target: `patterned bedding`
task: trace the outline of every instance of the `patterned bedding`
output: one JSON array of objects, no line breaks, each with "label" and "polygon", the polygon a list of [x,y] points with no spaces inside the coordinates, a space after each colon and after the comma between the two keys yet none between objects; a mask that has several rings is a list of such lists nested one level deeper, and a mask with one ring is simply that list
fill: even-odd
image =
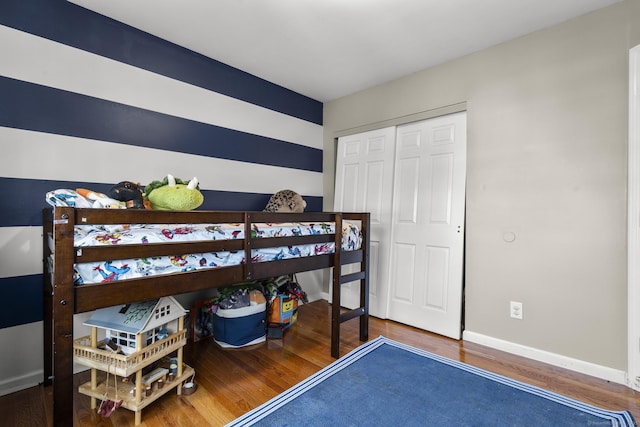
[{"label": "patterned bedding", "polygon": [[[173,242],[244,239],[244,224],[177,224],[155,225],[133,224],[127,225],[75,226],[74,246],[79,247],[107,245],[147,244]],[[245,262],[243,251],[189,254],[76,264],[75,268],[74,283],[77,285],[115,281],[147,276],[214,268],[241,264]],[[280,237],[317,234],[334,234],[335,223],[275,223],[273,224],[253,224],[252,237]],[[279,247],[252,250],[252,262],[261,262],[325,254],[334,252],[334,242],[317,244]],[[356,223],[343,221],[342,244],[343,250],[352,250],[359,249],[362,243],[362,235]]]}]

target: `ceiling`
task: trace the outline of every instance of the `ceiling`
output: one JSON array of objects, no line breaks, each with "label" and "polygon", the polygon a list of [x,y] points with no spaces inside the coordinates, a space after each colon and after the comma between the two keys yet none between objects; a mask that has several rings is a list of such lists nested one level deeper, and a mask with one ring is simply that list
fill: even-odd
[{"label": "ceiling", "polygon": [[68,0],[77,4],[317,100],[325,102],[410,74],[556,24],[615,3],[622,0],[178,0]]}]

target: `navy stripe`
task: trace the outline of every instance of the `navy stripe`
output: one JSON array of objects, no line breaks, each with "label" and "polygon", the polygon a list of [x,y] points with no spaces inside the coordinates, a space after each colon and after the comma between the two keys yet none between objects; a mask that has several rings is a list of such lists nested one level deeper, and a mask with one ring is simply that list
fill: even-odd
[{"label": "navy stripe", "polygon": [[[202,191],[205,198],[203,205],[198,209],[217,210],[246,211],[262,211],[269,201],[271,194],[243,193],[219,191],[207,190]],[[321,212],[323,208],[323,197],[318,197],[306,196],[302,195],[307,204],[305,212]]]},{"label": "navy stripe", "polygon": [[43,320],[43,300],[42,293],[43,285],[42,281],[43,279],[42,274],[4,278],[0,278],[0,301],[4,302],[2,311],[0,309],[0,328],[4,328],[41,321]]},{"label": "navy stripe", "polygon": [[6,77],[0,77],[0,93],[12,102],[0,102],[0,126],[99,140],[225,159],[318,172],[322,172],[322,150],[279,140],[229,129],[92,97]]},{"label": "navy stripe", "polygon": [[0,24],[14,28],[163,75],[257,105],[317,124],[322,124],[323,104],[317,101],[159,38],[71,3],[64,0],[1,0],[0,5]]},{"label": "navy stripe", "polygon": [[[15,226],[42,226],[42,209],[49,206],[45,200],[45,194],[49,191],[57,189],[65,189],[86,188],[106,194],[113,184],[82,182],[5,178],[0,177],[0,226],[4,227]],[[253,211],[261,211],[266,205],[271,195],[267,194],[231,192],[208,190],[202,190],[205,200],[203,204],[199,209],[218,210]],[[303,196],[307,204],[306,212],[321,212],[323,206],[322,197]]]}]

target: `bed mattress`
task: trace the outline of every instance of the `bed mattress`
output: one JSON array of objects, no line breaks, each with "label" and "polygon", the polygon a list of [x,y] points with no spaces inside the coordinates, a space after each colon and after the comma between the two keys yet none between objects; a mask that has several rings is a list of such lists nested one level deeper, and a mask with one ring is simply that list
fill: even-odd
[{"label": "bed mattress", "polygon": [[[157,243],[241,239],[245,239],[244,224],[133,224],[123,225],[76,226],[74,230],[74,246],[78,248],[93,246],[110,245],[152,244]],[[76,264],[74,268],[74,283],[78,285],[116,281],[149,276],[216,268],[241,264],[245,262],[245,251],[231,251],[187,254],[178,254],[171,256],[128,259]],[[266,223],[252,225],[252,237],[262,238],[322,234],[334,234],[335,223]],[[267,262],[275,260],[295,258],[333,253],[335,249],[333,242],[317,244],[292,246],[280,246],[262,249],[253,249],[251,253],[252,262]],[[362,235],[356,223],[344,221],[342,233],[342,250],[358,250],[362,243]]]}]

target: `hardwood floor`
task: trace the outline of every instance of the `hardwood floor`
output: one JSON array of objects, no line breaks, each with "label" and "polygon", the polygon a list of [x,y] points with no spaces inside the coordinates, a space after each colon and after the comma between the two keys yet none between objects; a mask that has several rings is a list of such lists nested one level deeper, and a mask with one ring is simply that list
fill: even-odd
[{"label": "hardwood floor", "polygon": [[[218,426],[223,425],[308,377],[333,361],[329,354],[330,305],[323,300],[299,307],[299,319],[282,340],[271,340],[251,348],[223,350],[210,340],[188,345],[186,351],[186,362],[195,368],[198,388],[193,395],[177,397],[174,393],[169,393],[142,411],[142,426]],[[453,340],[393,322],[370,318],[370,339],[380,335],[534,385],[610,410],[628,410],[640,421],[640,394],[627,387],[526,359],[475,344]],[[51,387],[38,386],[5,396],[0,397],[0,424],[4,426],[52,426]],[[109,418],[102,418],[90,409],[89,397],[74,393],[74,424],[78,426],[134,426],[134,413],[120,408]],[[356,319],[342,325],[341,354],[343,355],[359,345]],[[74,376],[75,385],[79,385],[90,379],[87,371]]]}]

